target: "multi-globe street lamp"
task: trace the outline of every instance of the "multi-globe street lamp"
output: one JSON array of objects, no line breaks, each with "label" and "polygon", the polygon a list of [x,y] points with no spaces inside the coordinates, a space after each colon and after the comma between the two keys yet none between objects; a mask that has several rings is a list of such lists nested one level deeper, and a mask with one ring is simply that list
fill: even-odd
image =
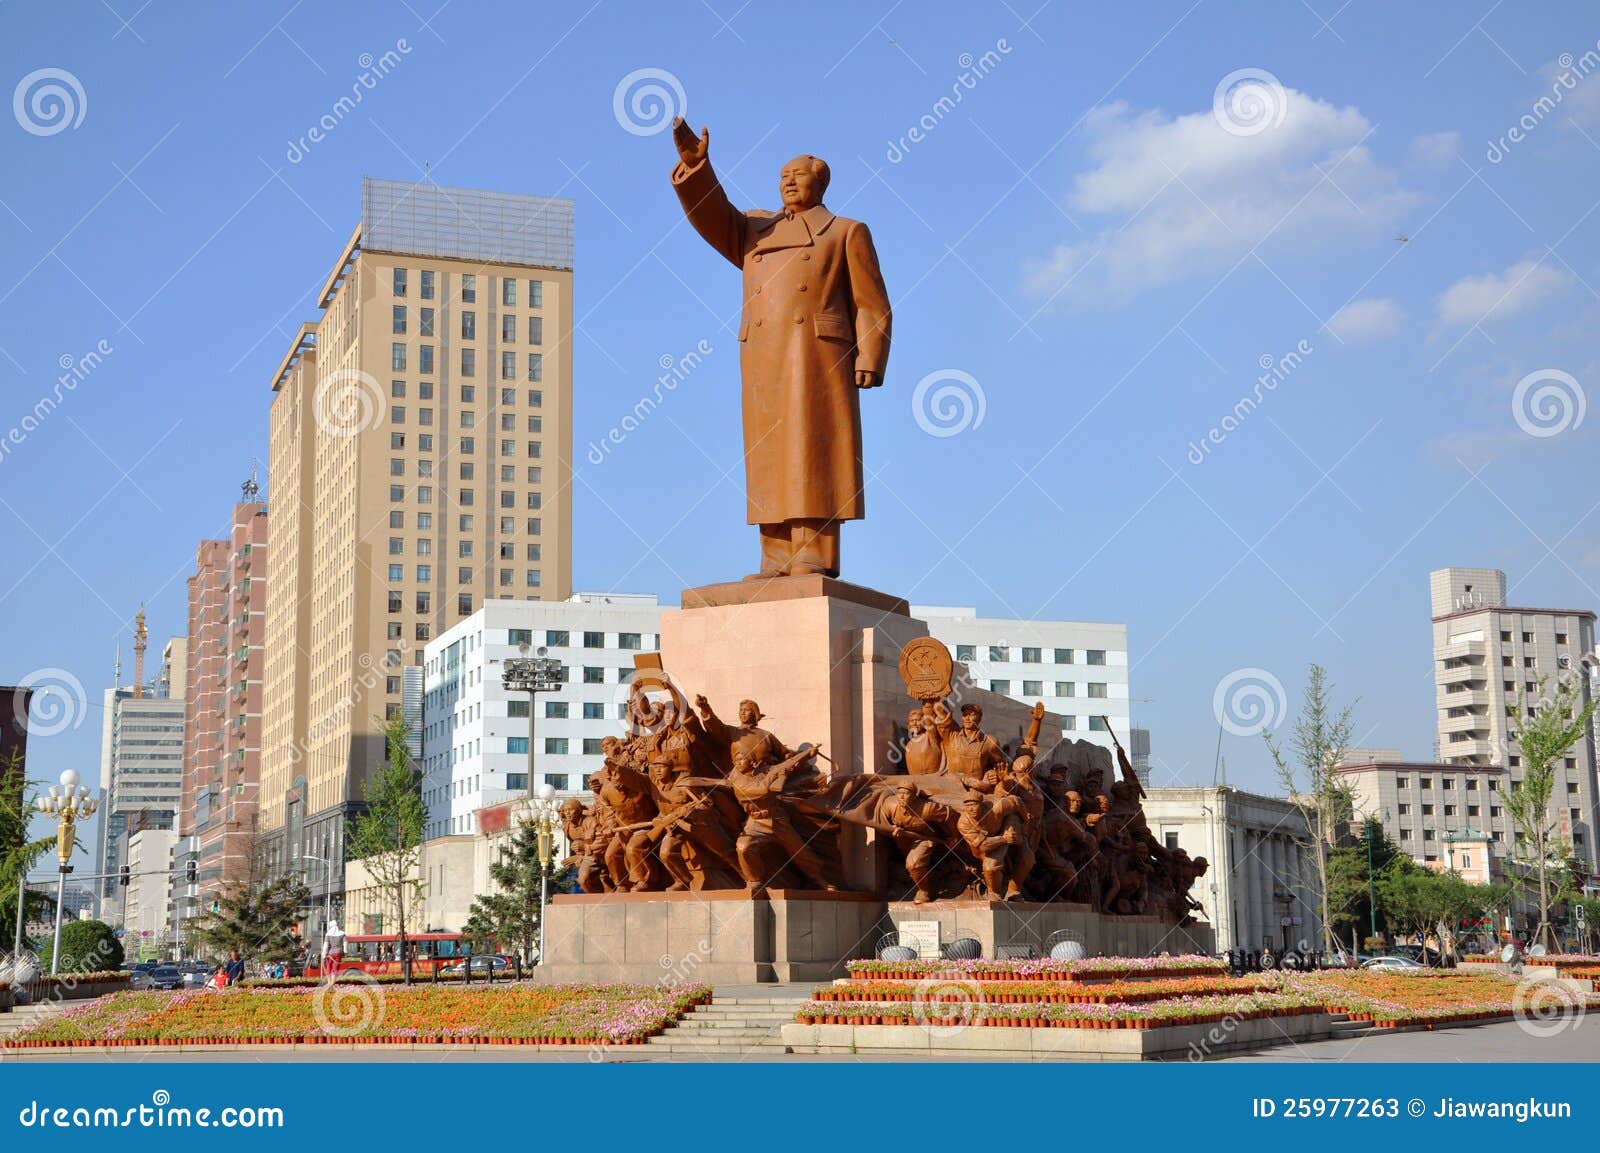
[{"label": "multi-globe street lamp", "polygon": [[76,838],[76,821],[91,816],[98,807],[88,787],[80,784],[80,774],[69,768],[59,775],[59,786],[51,786],[47,795],[38,797],[37,807],[40,812],[55,816],[57,820],[58,885],[50,972],[53,976],[59,971],[65,879],[72,869],[70,861]]},{"label": "multi-globe street lamp", "polygon": [[548,884],[554,852],[554,831],[558,814],[554,800],[555,788],[547,783],[540,783],[535,791],[530,804],[530,823],[535,827],[537,851],[540,869],[539,965],[545,962],[545,931],[546,907],[548,900]]},{"label": "multi-globe street lamp", "polygon": [[519,645],[520,656],[505,660],[502,675],[503,688],[509,692],[526,692],[528,696],[528,719],[526,796],[532,801],[536,796],[534,731],[537,693],[557,691],[561,688],[563,670],[559,660],[548,657],[546,648],[542,646],[530,655],[530,645],[525,641]]}]

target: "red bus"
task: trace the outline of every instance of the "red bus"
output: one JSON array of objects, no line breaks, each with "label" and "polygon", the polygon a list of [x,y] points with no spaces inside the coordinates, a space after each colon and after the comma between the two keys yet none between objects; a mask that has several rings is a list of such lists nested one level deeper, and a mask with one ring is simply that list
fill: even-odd
[{"label": "red bus", "polygon": [[[340,973],[357,971],[375,975],[401,973],[398,934],[350,934],[346,939],[344,952],[339,964]],[[430,976],[437,968],[461,961],[467,953],[461,934],[445,932],[422,932],[406,934],[407,949],[411,958],[412,976]],[[306,976],[319,976],[320,968],[314,965],[306,968]]]}]

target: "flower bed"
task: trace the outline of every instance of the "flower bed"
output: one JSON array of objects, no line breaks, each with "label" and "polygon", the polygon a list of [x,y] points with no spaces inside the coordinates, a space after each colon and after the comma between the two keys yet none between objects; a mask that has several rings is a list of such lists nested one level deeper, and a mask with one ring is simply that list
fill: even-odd
[{"label": "flower bed", "polygon": [[847,1003],[912,1000],[939,1003],[979,1002],[989,1004],[1067,1003],[1072,1004],[1140,1003],[1183,997],[1248,993],[1277,987],[1271,978],[1257,976],[1236,978],[1209,977],[1161,978],[1140,981],[1070,982],[1051,981],[1021,982],[993,980],[941,984],[897,981],[860,981],[816,987],[812,994],[813,1001]]},{"label": "flower bed", "polygon": [[1218,976],[1226,973],[1227,967],[1223,961],[1196,954],[1164,957],[1105,957],[1066,961],[1046,959],[992,960],[942,960],[902,961],[861,960],[848,962],[847,967],[852,979],[916,981],[933,977],[989,981],[1093,981],[1132,980],[1168,977]]},{"label": "flower bed", "polygon": [[183,1044],[282,1044],[303,1043],[636,1044],[659,1032],[694,1006],[710,1001],[711,989],[701,985],[657,986],[588,984],[548,985],[509,982],[498,986],[381,988],[337,984],[314,991],[295,987],[121,993],[71,1009],[19,1032],[2,1042],[6,1048],[128,1046]]},{"label": "flower bed", "polygon": [[1281,978],[1288,987],[1302,987],[1325,998],[1330,1007],[1382,1027],[1422,1024],[1431,1026],[1509,1017],[1515,1010],[1516,981],[1498,974],[1449,972],[1428,974],[1321,971],[1303,976],[1285,975]]},{"label": "flower bed", "polygon": [[1171,998],[1156,1002],[1104,1004],[993,1004],[969,1002],[959,1007],[933,1002],[888,1001],[877,1003],[811,1003],[798,1010],[797,1021],[810,1024],[862,1024],[953,1026],[1119,1029],[1146,1029],[1217,1022],[1227,1019],[1237,1021],[1325,1012],[1324,1006],[1313,996],[1297,989],[1278,992]]}]

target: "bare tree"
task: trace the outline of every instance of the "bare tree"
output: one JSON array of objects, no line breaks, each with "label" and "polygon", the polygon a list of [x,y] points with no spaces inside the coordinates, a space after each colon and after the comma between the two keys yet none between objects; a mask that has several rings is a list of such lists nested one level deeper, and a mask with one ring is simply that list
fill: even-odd
[{"label": "bare tree", "polygon": [[422,890],[418,871],[426,812],[420,790],[420,775],[411,760],[409,749],[410,727],[402,717],[394,716],[383,723],[388,755],[386,766],[369,780],[364,794],[366,810],[354,819],[349,836],[350,856],[363,862],[384,900],[396,910],[398,930],[398,954],[407,983],[412,976],[407,941],[407,908]]}]

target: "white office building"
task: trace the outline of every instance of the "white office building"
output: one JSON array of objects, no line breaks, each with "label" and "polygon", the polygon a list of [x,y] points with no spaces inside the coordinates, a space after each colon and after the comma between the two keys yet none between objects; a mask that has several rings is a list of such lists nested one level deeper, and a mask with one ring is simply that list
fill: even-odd
[{"label": "white office building", "polygon": [[170,862],[178,836],[172,829],[146,828],[132,834],[126,841],[126,863],[129,867],[129,884],[125,887],[122,924],[124,949],[128,960],[169,958],[175,955],[171,929],[170,878]]},{"label": "white office building", "polygon": [[1103,716],[1125,749],[1130,747],[1130,708],[1126,625],[1074,621],[985,618],[969,607],[913,606],[910,614],[927,622],[932,636],[946,643],[957,661],[967,666],[973,685],[1029,704],[1042,700],[1049,711],[1061,715],[1065,732],[1111,748],[1111,741],[1104,730]]},{"label": "white office building", "polygon": [[582,791],[588,775],[601,767],[600,741],[621,734],[635,654],[659,649],[660,606],[655,595],[581,593],[563,601],[492,600],[428,644],[425,651],[422,750],[428,839],[473,832],[475,811],[528,791],[530,728],[528,693],[502,687],[504,660],[519,656],[522,643],[562,663],[564,679],[559,691],[539,693],[532,728],[534,786],[545,782],[561,792]]}]

